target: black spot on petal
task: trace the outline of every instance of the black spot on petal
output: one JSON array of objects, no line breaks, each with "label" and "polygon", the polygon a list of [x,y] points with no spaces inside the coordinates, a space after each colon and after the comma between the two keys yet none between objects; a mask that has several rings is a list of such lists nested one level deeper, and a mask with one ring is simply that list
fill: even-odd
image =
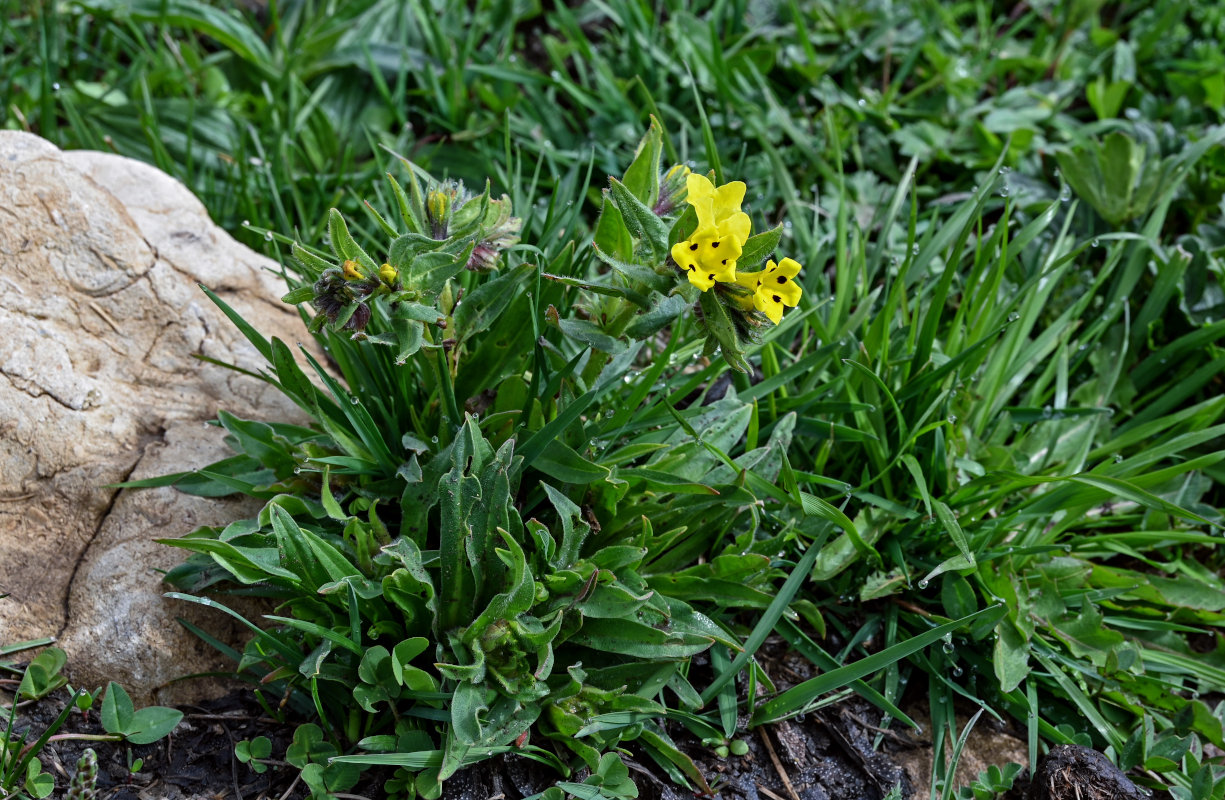
[{"label": "black spot on petal", "polygon": [[709,275],[709,280],[711,280],[713,281],[715,277],[715,276],[713,273]]},{"label": "black spot on petal", "polygon": [[778,284],[785,284],[787,279],[785,276],[779,276],[777,280]]},{"label": "black spot on petal", "polygon": [[719,241],[715,241],[711,243],[711,247],[713,248],[717,248],[719,246],[720,242]]},{"label": "black spot on petal", "polygon": [[697,243],[693,243],[692,245],[691,243],[690,249],[691,251],[695,251],[697,250],[699,246]]},{"label": "black spot on petal", "polygon": [[721,263],[721,264],[726,265],[727,263],[727,259],[723,259]]},{"label": "black spot on petal", "polygon": [[773,299],[775,303],[781,303],[781,298],[777,295],[773,295]]},{"label": "black spot on petal", "polygon": [[759,288],[762,284],[761,280],[757,281],[757,285]]}]

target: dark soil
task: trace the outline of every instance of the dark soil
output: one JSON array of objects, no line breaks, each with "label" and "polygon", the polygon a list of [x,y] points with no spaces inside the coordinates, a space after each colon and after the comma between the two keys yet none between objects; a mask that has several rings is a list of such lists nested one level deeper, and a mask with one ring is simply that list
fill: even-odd
[{"label": "dark soil", "polygon": [[[264,735],[272,741],[272,756],[281,758],[292,738],[294,727],[267,717],[250,692],[236,692],[220,699],[182,708],[184,718],[171,735],[148,746],[59,738],[71,734],[105,735],[96,710],[86,715],[74,711],[52,741],[38,753],[44,771],[56,777],[57,792],[51,796],[61,796],[86,748],[92,748],[98,756],[98,786],[100,800],[203,800],[280,798],[293,781],[298,771],[288,766],[272,766],[262,775],[234,758],[234,743]],[[28,740],[34,740],[53,723],[67,701],[67,694],[61,691],[41,701],[18,709],[17,731],[28,731]],[[300,783],[285,799],[306,797]],[[138,758],[144,762],[135,774],[129,766]]]},{"label": "dark soil", "polygon": [[[761,728],[743,737],[750,750],[745,756],[723,759],[677,728],[669,731],[682,751],[695,762],[720,800],[880,800],[899,782],[903,787],[903,799],[912,795],[904,771],[885,754],[871,749],[875,730],[865,728],[862,720],[874,713],[870,705],[854,700],[803,719]],[[498,758],[455,776],[445,785],[444,800],[484,800],[492,798],[520,800],[552,786],[557,774],[521,758]],[[696,794],[672,784],[659,767],[630,744],[633,757],[625,759],[638,786],[640,800],[687,800]],[[570,780],[581,781],[586,776],[581,772]]]},{"label": "dark soil", "polygon": [[[292,739],[294,724],[270,719],[249,691],[237,691],[222,698],[183,708],[184,719],[170,736],[147,746],[58,738],[38,753],[45,771],[56,777],[57,795],[61,797],[85,748],[90,747],[98,754],[100,800],[301,800],[309,795],[303,783],[294,783],[298,770],[279,762]],[[886,755],[871,749],[876,731],[865,726],[879,714],[861,701],[852,701],[796,721],[784,722],[743,735],[750,751],[742,757],[721,758],[680,729],[669,731],[707,778],[718,799],[741,800],[880,800],[897,782],[903,782],[903,797],[911,796],[903,770]],[[519,800],[550,787],[560,776],[533,760],[510,756],[490,760],[461,773],[445,784],[444,800]],[[632,757],[626,758],[643,800],[677,800],[694,796],[671,783],[660,768],[631,744]],[[64,691],[18,709],[17,731],[28,731],[32,741],[52,723],[68,699]],[[272,764],[262,775],[234,758],[234,743],[259,736],[272,739]],[[96,709],[86,716],[74,711],[58,734],[104,734]],[[367,773],[349,795],[379,799],[388,773]],[[144,762],[135,774],[128,766],[138,758]],[[581,782],[586,776],[582,771],[569,779]]]}]

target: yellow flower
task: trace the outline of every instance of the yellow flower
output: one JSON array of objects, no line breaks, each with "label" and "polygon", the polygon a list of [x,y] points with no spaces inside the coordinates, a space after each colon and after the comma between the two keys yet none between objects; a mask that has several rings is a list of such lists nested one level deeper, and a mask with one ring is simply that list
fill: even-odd
[{"label": "yellow flower", "polygon": [[358,262],[351,260],[347,260],[342,264],[343,274],[346,280],[355,281],[365,280],[365,275],[360,271]]},{"label": "yellow flower", "polygon": [[776,325],[781,321],[784,306],[795,307],[803,293],[801,287],[792,280],[802,268],[799,263],[789,258],[784,258],[777,264],[772,260],[767,261],[766,270],[753,273],[741,273],[736,276],[735,282],[752,291],[751,301],[754,308],[763,313]]},{"label": "yellow flower", "polygon": [[385,284],[392,286],[398,277],[398,271],[388,263],[384,263],[379,270],[378,274]]},{"label": "yellow flower", "polygon": [[716,281],[731,282],[736,279],[735,264],[742,251],[742,242],[731,236],[720,236],[717,229],[712,226],[698,229],[688,240],[676,243],[671,249],[672,259],[687,272],[689,281],[703,291],[710,289]]},{"label": "yellow flower", "polygon": [[691,172],[687,177],[687,202],[694,207],[698,220],[698,228],[715,227],[721,236],[730,236],[739,240],[741,245],[748,239],[751,228],[751,222],[747,214],[740,209],[746,190],[746,184],[741,181],[733,181],[717,188],[704,176]]},{"label": "yellow flower", "polygon": [[739,210],[746,190],[745,183],[738,181],[729,183],[717,188],[705,176],[690,173],[686,176],[687,192],[686,201],[694,207],[698,221],[697,228],[690,238],[673,246],[671,252],[674,261],[687,271],[689,280],[703,291],[709,290],[716,281],[733,282],[736,278],[736,264],[751,230],[751,222],[747,214]]}]

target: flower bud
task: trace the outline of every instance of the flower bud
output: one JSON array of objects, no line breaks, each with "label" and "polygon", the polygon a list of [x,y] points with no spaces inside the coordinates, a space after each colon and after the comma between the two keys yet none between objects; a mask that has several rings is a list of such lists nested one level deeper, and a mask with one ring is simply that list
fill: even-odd
[{"label": "flower bud", "polygon": [[398,271],[388,263],[384,263],[379,270],[378,275],[383,282],[389,286],[393,286],[398,277]]},{"label": "flower bud", "polygon": [[689,167],[681,164],[673,165],[662,177],[661,181],[659,198],[653,210],[658,216],[666,216],[672,213],[684,200],[686,196],[687,178],[691,171]]},{"label": "flower bud", "polygon": [[435,238],[445,238],[445,232],[450,210],[450,199],[447,193],[438,189],[429,192],[426,200],[427,216],[432,226]]},{"label": "flower bud", "polygon": [[358,262],[351,260],[346,260],[342,266],[344,278],[351,281],[360,281],[365,279],[365,275],[360,271]]},{"label": "flower bud", "polygon": [[480,272],[489,271],[497,267],[503,251],[519,242],[519,233],[522,227],[522,219],[511,216],[511,205],[509,199],[504,194],[500,200],[490,200],[482,236],[477,242],[466,265],[467,269]]}]

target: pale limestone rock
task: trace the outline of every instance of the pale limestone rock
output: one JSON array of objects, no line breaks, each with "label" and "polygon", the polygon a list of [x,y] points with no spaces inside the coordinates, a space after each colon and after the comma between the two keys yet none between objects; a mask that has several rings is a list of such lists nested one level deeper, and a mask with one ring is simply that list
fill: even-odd
[{"label": "pale limestone rock", "polygon": [[196,285],[207,284],[265,334],[293,342],[307,338],[295,311],[277,300],[284,288],[275,263],[243,247],[212,223],[200,202],[177,181],[141,162],[98,152],[64,152],[30,134],[0,130],[0,367],[0,595],[0,643],[54,635],[69,654],[69,673],[74,682],[92,688],[107,680],[121,681],[138,702],[183,700],[201,690],[182,683],[154,694],[154,689],[179,676],[227,666],[173,620],[180,615],[229,636],[224,619],[185,603],[166,601],[158,570],[178,563],[185,553],[150,542],[181,535],[202,524],[225,523],[251,511],[239,501],[203,500],[168,490],[116,492],[105,484],[197,467],[227,455],[219,430],[202,425],[220,409],[261,419],[299,420],[299,412],[267,383],[195,359],[199,354],[254,370],[265,366],[259,355]]}]

